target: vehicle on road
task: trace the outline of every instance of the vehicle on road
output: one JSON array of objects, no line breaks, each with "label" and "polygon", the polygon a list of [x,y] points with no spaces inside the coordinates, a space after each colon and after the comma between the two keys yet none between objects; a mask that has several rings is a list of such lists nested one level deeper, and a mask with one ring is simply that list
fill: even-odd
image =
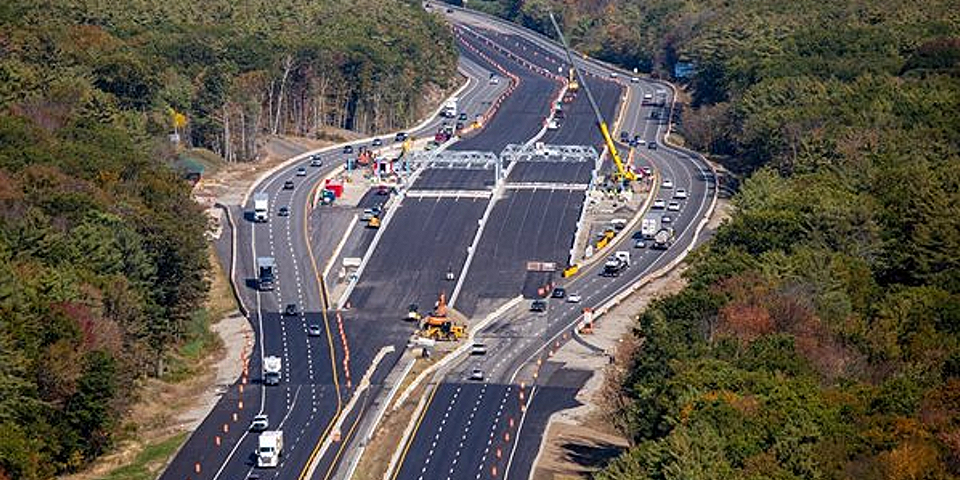
[{"label": "vehicle on road", "polygon": [[582,299],[581,295],[579,294],[570,294],[567,298],[567,303],[580,303]]},{"label": "vehicle on road", "polygon": [[548,121],[547,128],[549,130],[556,130],[560,128],[560,124],[558,120],[556,119],[551,119]]},{"label": "vehicle on road", "polygon": [[614,78],[615,79],[619,77],[618,73],[616,72],[611,72],[610,74],[610,78]]},{"label": "vehicle on road", "polygon": [[269,429],[269,420],[268,416],[264,414],[259,414],[261,415],[256,415],[251,423],[250,428],[251,431],[263,431]]},{"label": "vehicle on road", "polygon": [[662,183],[661,187],[667,189],[671,189],[675,186],[674,185],[673,181],[670,179],[664,179]]},{"label": "vehicle on road", "polygon": [[655,150],[658,148],[658,144],[655,142],[651,142],[647,144],[648,149]]},{"label": "vehicle on road", "polygon": [[492,85],[498,85],[500,81],[500,79],[498,75],[494,73],[491,73],[489,79],[489,84]]},{"label": "vehicle on road", "polygon": [[677,189],[675,193],[674,194],[674,198],[681,199],[686,199],[688,198],[688,194],[686,190],[684,189]]},{"label": "vehicle on road", "polygon": [[398,132],[395,136],[394,140],[397,142],[402,142],[408,139],[408,134],[404,132]]},{"label": "vehicle on road", "polygon": [[668,223],[672,223],[673,220],[671,216],[667,215],[663,215],[661,218],[661,223],[663,224]]},{"label": "vehicle on road", "polygon": [[376,216],[378,214],[371,208],[366,208],[362,213],[360,219],[363,221],[368,221],[372,218]]},{"label": "vehicle on road", "polygon": [[672,244],[674,240],[674,229],[669,227],[665,227],[658,231],[654,238],[654,242],[651,248],[663,250],[669,248]]},{"label": "vehicle on road", "polygon": [[668,203],[667,211],[678,211],[680,210],[680,206],[679,202],[673,201],[672,201]]},{"label": "vehicle on road", "polygon": [[372,146],[375,147],[379,147],[383,145],[383,143],[382,139],[378,138],[375,138],[372,142]]},{"label": "vehicle on road", "polygon": [[487,352],[487,345],[479,343],[473,343],[471,350],[471,355],[485,355]]},{"label": "vehicle on road", "polygon": [[422,316],[419,312],[419,306],[415,303],[411,303],[408,307],[408,311],[405,317],[406,320],[411,321],[419,322],[422,318]]},{"label": "vehicle on road", "polygon": [[625,131],[621,131],[620,134],[620,141],[623,142],[627,142],[629,141],[631,137],[629,132]]},{"label": "vehicle on road", "polygon": [[645,167],[642,167],[642,170],[646,176],[651,176],[653,175],[653,171],[652,167],[647,166],[643,166]]},{"label": "vehicle on road", "polygon": [[274,385],[279,385],[281,378],[282,361],[280,357],[274,356],[268,356],[263,359],[263,384],[269,386]]},{"label": "vehicle on road", "polygon": [[342,152],[344,154],[351,154],[355,151],[354,150],[352,145],[347,145],[343,147]]},{"label": "vehicle on road", "polygon": [[604,268],[600,275],[616,277],[620,275],[624,270],[630,266],[630,253],[626,251],[617,251],[612,255],[610,256],[604,264]]},{"label": "vehicle on road", "polygon": [[447,118],[455,118],[457,115],[457,99],[450,99],[443,105],[440,116]]},{"label": "vehicle on road", "polygon": [[264,192],[259,192],[254,195],[254,221],[261,223],[268,221],[269,199],[269,195]]},{"label": "vehicle on road", "polygon": [[653,94],[649,93],[647,93],[643,95],[642,100],[642,105],[649,105],[653,103]]},{"label": "vehicle on road", "polygon": [[472,371],[469,378],[470,380],[479,381],[483,381],[484,379],[484,374],[482,370],[478,368],[476,368],[472,370]]},{"label": "vehicle on road", "polygon": [[547,307],[547,302],[541,299],[536,299],[531,304],[530,311],[537,312],[542,312],[546,311]]},{"label": "vehicle on road", "polygon": [[655,234],[659,229],[659,217],[652,215],[642,218],[641,225],[640,235],[634,238],[635,240],[644,239],[652,239]]},{"label": "vehicle on road", "polygon": [[635,76],[634,76],[630,78],[630,82],[635,84],[640,82],[640,78]]},{"label": "vehicle on road", "polygon": [[296,175],[299,176],[305,176],[307,175],[307,171],[305,167],[299,167],[296,172]]},{"label": "vehicle on road", "polygon": [[289,207],[285,206],[278,208],[278,216],[283,217],[287,217],[290,215],[290,211]]},{"label": "vehicle on road", "polygon": [[468,116],[466,112],[460,112],[457,118],[458,120],[459,121],[464,122],[468,120]]},{"label": "vehicle on road", "polygon": [[274,257],[259,257],[256,259],[257,273],[257,286],[260,291],[268,291],[273,290],[276,277],[276,263]]},{"label": "vehicle on road", "polygon": [[295,184],[293,180],[287,180],[284,182],[283,189],[286,190],[291,190],[295,188]]},{"label": "vehicle on road", "polygon": [[282,454],[283,444],[283,432],[279,430],[275,431],[266,431],[260,434],[258,441],[257,460],[257,466],[260,468],[274,468],[278,466],[280,458]]},{"label": "vehicle on road", "polygon": [[318,324],[311,324],[307,326],[308,336],[321,336],[322,334],[321,326]]},{"label": "vehicle on road", "polygon": [[310,166],[313,167],[322,167],[323,165],[322,158],[318,155],[314,155],[311,157]]},{"label": "vehicle on road", "polygon": [[656,199],[653,203],[652,208],[655,209],[664,209],[666,206],[666,201],[662,199]]},{"label": "vehicle on road", "polygon": [[294,316],[298,314],[299,313],[297,304],[295,303],[287,303],[284,310],[284,315],[289,316]]},{"label": "vehicle on road", "polygon": [[555,298],[560,299],[564,298],[566,296],[566,292],[564,288],[560,287],[555,287],[551,293],[551,298]]},{"label": "vehicle on road", "polygon": [[634,244],[634,248],[642,249],[647,247],[647,244],[645,240],[641,239],[637,240],[636,240]]}]

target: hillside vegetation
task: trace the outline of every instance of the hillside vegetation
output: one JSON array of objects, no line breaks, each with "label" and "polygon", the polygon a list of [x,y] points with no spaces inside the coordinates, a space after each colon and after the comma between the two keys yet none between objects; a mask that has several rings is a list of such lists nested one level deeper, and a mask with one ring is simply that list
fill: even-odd
[{"label": "hillside vegetation", "polygon": [[667,76],[677,61],[692,62],[697,72],[683,83],[693,100],[682,113],[680,131],[689,144],[746,176],[731,219],[693,260],[687,289],[655,303],[639,317],[635,332],[644,340],[624,374],[618,394],[619,409],[611,416],[636,445],[595,476],[599,479],[960,479],[960,5],[955,1],[856,0],[847,2],[757,0],[533,1],[520,2],[469,2],[542,30],[546,8],[556,8],[580,48],[606,59]]},{"label": "hillside vegetation", "polygon": [[190,187],[170,166],[177,152],[166,136],[174,131],[174,116],[184,145],[210,148],[235,161],[256,157],[255,136],[270,132],[308,135],[326,124],[362,130],[388,128],[411,120],[424,106],[424,95],[451,85],[455,60],[448,31],[414,5],[399,1],[226,1],[21,0],[0,3],[0,436],[0,480],[45,479],[77,470],[111,448],[143,377],[165,375],[172,352],[190,349],[194,338],[208,335],[203,304],[207,291],[206,217],[190,196]]}]

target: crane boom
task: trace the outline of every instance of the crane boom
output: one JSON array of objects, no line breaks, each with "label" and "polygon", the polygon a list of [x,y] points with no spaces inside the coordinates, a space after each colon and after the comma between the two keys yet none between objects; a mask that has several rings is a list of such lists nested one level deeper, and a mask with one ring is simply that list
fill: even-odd
[{"label": "crane boom", "polygon": [[637,178],[635,174],[626,168],[616,148],[606,123],[582,72],[575,64],[570,48],[552,12],[550,12],[549,17],[557,33],[565,52],[568,61],[572,70],[576,72],[576,75],[579,80],[579,86],[586,92],[588,100],[592,109],[595,114],[598,126],[617,169],[616,175],[616,179],[620,181],[633,181]]}]

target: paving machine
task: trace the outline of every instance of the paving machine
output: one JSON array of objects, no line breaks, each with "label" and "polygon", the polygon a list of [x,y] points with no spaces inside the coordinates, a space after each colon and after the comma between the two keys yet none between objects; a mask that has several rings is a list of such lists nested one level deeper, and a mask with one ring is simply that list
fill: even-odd
[{"label": "paving machine", "polygon": [[422,337],[438,341],[456,341],[466,337],[466,330],[464,326],[449,317],[446,303],[445,294],[441,293],[434,310],[431,314],[422,319],[420,333]]}]

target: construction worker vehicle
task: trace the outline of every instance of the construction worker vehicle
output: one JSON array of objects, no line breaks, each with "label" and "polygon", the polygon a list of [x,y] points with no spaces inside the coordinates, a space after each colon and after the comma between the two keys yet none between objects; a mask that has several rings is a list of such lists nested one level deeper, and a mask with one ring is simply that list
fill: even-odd
[{"label": "construction worker vehicle", "polygon": [[466,330],[464,326],[449,317],[446,303],[445,294],[441,293],[433,312],[421,321],[420,336],[437,341],[456,341],[466,337]]},{"label": "construction worker vehicle", "polygon": [[422,319],[422,315],[418,312],[419,308],[417,304],[413,303],[415,304],[410,304],[408,308],[408,312],[405,318],[409,321],[414,321],[418,322]]}]

